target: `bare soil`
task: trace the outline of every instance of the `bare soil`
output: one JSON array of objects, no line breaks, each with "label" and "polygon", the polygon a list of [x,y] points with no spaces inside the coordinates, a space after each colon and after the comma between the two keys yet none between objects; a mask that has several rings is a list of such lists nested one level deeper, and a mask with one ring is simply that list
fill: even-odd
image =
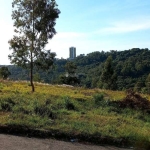
[{"label": "bare soil", "polygon": [[130,150],[128,149],[114,147],[104,146],[106,147],[101,146],[97,146],[93,145],[83,144],[76,142],[70,142],[60,141],[52,139],[43,139],[31,138],[15,136],[10,135],[0,134],[0,150]]},{"label": "bare soil", "polygon": [[119,103],[120,107],[124,108],[128,108],[135,109],[139,110],[139,109],[144,111],[148,113],[150,113],[150,101],[147,99],[142,97],[140,94],[136,93],[132,90],[128,90],[127,92],[127,96],[121,101]]}]

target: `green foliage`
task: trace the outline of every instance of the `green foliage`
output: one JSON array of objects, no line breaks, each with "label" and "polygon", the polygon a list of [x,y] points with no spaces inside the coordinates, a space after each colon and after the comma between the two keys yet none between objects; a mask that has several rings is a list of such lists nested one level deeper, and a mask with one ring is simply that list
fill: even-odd
[{"label": "green foliage", "polygon": [[104,95],[100,93],[101,94],[97,94],[93,95],[94,101],[96,105],[96,106],[100,106],[102,103],[103,100],[104,102]]},{"label": "green foliage", "polygon": [[12,111],[12,109],[15,104],[15,102],[11,99],[13,98],[8,98],[10,97],[4,99],[0,99],[0,109],[3,111]]},{"label": "green foliage", "polygon": [[1,67],[0,70],[0,77],[4,78],[2,79],[6,79],[9,78],[7,77],[11,75],[11,74],[8,68],[9,67]]},{"label": "green foliage", "polygon": [[13,64],[23,67],[28,68],[30,68],[30,80],[32,88],[32,92],[34,92],[33,75],[33,68],[47,70],[53,65],[53,61],[56,54],[44,49],[47,43],[48,43],[48,39],[51,39],[56,33],[54,26],[55,26],[56,22],[56,20],[59,16],[60,11],[57,7],[55,0],[49,1],[51,0],[44,0],[46,1],[40,0],[36,1],[36,0],[29,1],[23,0],[17,1],[19,0],[13,0],[12,5],[13,9],[12,14],[12,19],[14,20],[14,24],[16,35],[9,41],[10,47],[13,51],[11,55],[9,55],[9,58]]},{"label": "green foliage", "polygon": [[59,78],[59,83],[64,84],[72,85],[76,85],[80,83],[78,76],[76,75],[76,71],[77,67],[72,61],[68,61],[70,62],[67,62],[65,66],[66,74],[64,75],[60,75]]},{"label": "green foliage", "polygon": [[113,65],[112,62],[112,58],[113,57],[109,56],[106,61],[105,61],[103,70],[101,75],[100,78],[102,88],[107,89],[115,90],[117,88],[116,85],[117,77],[114,71]]},{"label": "green foliage", "polygon": [[[112,67],[114,70],[114,75],[117,76],[117,79],[114,85],[117,87],[116,90],[125,90],[131,88],[137,91],[144,93],[148,92],[147,82],[146,80],[150,71],[150,67],[148,64],[150,63],[149,59],[150,55],[150,50],[146,49],[140,49],[136,48],[138,49],[133,49],[121,51],[117,51],[103,52],[105,51],[97,52],[93,52],[84,56],[79,56],[75,58],[75,59],[71,61],[77,66],[76,73],[78,76],[80,82],[80,86],[91,88],[100,87],[100,89],[103,85],[101,80],[100,79],[100,75],[101,77],[103,71],[104,65],[108,56],[112,56]],[[54,61],[55,69],[53,70],[49,69],[48,73],[41,70],[37,71],[40,75],[42,81],[49,83],[60,83],[59,80],[60,75],[65,74],[65,66],[68,61],[69,60],[63,59],[59,59]],[[11,73],[10,78],[10,79],[17,80],[29,80],[29,71],[15,66],[7,66]],[[36,73],[35,69],[33,73]]]},{"label": "green foliage", "polygon": [[10,125],[15,126],[16,124],[16,126],[18,125],[23,127],[36,128],[40,128],[49,126],[53,123],[52,120],[48,119],[50,118],[45,117],[41,117],[38,115],[27,115],[20,113],[13,113],[11,116],[11,117],[7,123]]},{"label": "green foliage", "polygon": [[65,109],[70,110],[75,110],[75,106],[71,100],[70,97],[66,96],[62,98],[64,99],[64,101]]},{"label": "green foliage", "polygon": [[145,82],[148,95],[149,93],[150,95],[150,74],[148,74],[148,75]]},{"label": "green foliage", "polygon": [[33,109],[30,105],[21,104],[19,105],[15,105],[12,110],[14,114],[15,113],[20,113],[28,115],[32,115]]},{"label": "green foliage", "polygon": [[59,83],[63,84],[74,85],[78,85],[80,83],[79,79],[75,76],[67,76],[69,77],[63,76],[61,75],[59,78]]},{"label": "green foliage", "polygon": [[3,92],[1,90],[3,89],[3,85],[4,84],[0,83],[0,92]]},{"label": "green foliage", "polygon": [[37,73],[33,75],[33,80],[36,82],[41,82],[41,79],[39,74]]},{"label": "green foliage", "polygon": [[69,75],[73,75],[72,74],[74,75],[76,71],[77,67],[72,61],[70,61],[66,63],[65,68],[65,69]]},{"label": "green foliage", "polygon": [[52,109],[45,105],[36,105],[34,109],[35,114],[40,115],[42,117],[46,116],[50,118],[54,118],[54,116],[52,110]]}]

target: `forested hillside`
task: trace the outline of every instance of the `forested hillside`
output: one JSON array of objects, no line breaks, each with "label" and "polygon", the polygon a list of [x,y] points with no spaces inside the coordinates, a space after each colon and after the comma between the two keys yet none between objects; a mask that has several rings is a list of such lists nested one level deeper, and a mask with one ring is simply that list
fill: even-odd
[{"label": "forested hillside", "polygon": [[[150,72],[150,51],[149,49],[145,49],[133,48],[133,49],[121,51],[116,51],[112,50],[108,52],[101,51],[93,52],[85,56],[81,55],[77,57],[72,62],[77,66],[76,73],[80,81],[80,86],[88,87],[89,88],[93,88],[98,87],[103,88],[102,83],[103,82],[101,77],[104,69],[104,64],[109,56],[113,57],[112,58],[112,63],[113,71],[116,75],[116,82],[115,89],[118,90],[123,90],[131,88],[134,88],[136,91],[149,92],[149,86],[150,76],[148,76]],[[60,83],[60,76],[65,75],[66,69],[65,71],[65,67],[66,63],[70,60],[62,59],[57,59],[56,61],[55,59],[54,67],[49,70],[50,71],[44,72],[39,70],[34,72],[34,80],[36,81],[40,81],[54,84],[55,83]],[[8,67],[11,74],[10,79],[15,80],[29,80],[29,71],[21,68],[19,67],[13,66],[9,65],[11,66],[6,66]]]}]

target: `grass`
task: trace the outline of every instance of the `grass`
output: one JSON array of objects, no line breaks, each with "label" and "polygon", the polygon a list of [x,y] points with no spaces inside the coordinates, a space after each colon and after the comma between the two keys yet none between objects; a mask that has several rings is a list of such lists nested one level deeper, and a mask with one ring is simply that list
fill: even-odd
[{"label": "grass", "polygon": [[[73,135],[85,135],[88,137],[102,137],[108,137],[114,139],[119,142],[120,139],[121,143],[124,139],[133,144],[133,146],[135,142],[137,144],[146,139],[146,141],[150,142],[150,114],[144,111],[140,110],[135,110],[128,108],[121,108],[113,101],[119,101],[125,97],[125,93],[118,91],[112,91],[96,89],[90,89],[71,87],[67,87],[56,85],[47,85],[36,83],[35,86],[36,91],[33,93],[30,92],[30,88],[28,82],[20,82],[2,81],[0,84],[0,126],[21,126],[28,127],[32,129],[37,129],[51,131],[57,131],[68,134]],[[149,98],[149,95],[142,95],[145,96]]]}]

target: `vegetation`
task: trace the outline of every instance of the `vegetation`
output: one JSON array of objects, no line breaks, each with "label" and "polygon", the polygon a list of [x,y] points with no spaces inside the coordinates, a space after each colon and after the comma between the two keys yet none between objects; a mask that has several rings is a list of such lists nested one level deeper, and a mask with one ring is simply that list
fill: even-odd
[{"label": "vegetation", "polygon": [[77,66],[72,62],[70,61],[68,61],[65,66],[65,68],[66,74],[62,75],[60,75],[59,79],[59,83],[61,83],[71,85],[78,85],[80,82],[76,73]]},{"label": "vegetation", "polygon": [[[125,92],[113,91],[109,90],[91,89],[80,88],[72,87],[67,86],[67,87],[55,85],[45,85],[41,83],[35,83],[36,91],[31,94],[28,89],[29,83],[27,82],[18,82],[2,81],[0,84],[0,126],[10,126],[11,128],[16,126],[24,128],[35,129],[52,132],[54,134],[65,135],[74,138],[74,137],[84,141],[88,141],[100,144],[116,144],[124,146],[131,145],[139,145],[142,141],[146,142],[150,142],[150,135],[149,137],[150,129],[150,95],[140,95],[132,92],[128,92],[126,97]],[[126,102],[131,103],[128,106]],[[141,98],[144,103],[141,102]],[[136,107],[131,107],[134,105]]]},{"label": "vegetation", "polygon": [[102,73],[100,77],[100,85],[101,83],[100,87],[104,89],[108,89],[113,90],[117,89],[116,84],[117,79],[117,75],[115,74],[114,69],[112,65],[112,58],[110,55],[105,62],[104,65],[104,69],[103,67]]},{"label": "vegetation", "polygon": [[[0,129],[6,127],[10,128],[8,132],[15,127],[21,130],[28,129],[32,131],[36,130],[45,133],[47,132],[54,136],[58,135],[70,138],[74,137],[80,140],[101,144],[115,144],[123,146],[131,146],[139,147],[146,150],[150,149],[150,96],[145,94],[150,94],[150,59],[149,61],[150,53],[149,49],[143,49],[135,48],[123,51],[95,52],[86,55],[81,55],[73,60],[59,59],[55,59],[56,54],[44,49],[48,42],[56,33],[55,28],[56,20],[59,16],[60,12],[58,8],[55,0],[13,0],[12,5],[13,9],[12,14],[12,19],[14,20],[15,34],[13,38],[9,41],[10,47],[13,51],[9,58],[14,66],[1,66],[0,71],[0,78],[7,79],[9,75],[11,80],[28,80],[26,81],[9,81],[1,80],[0,85]],[[69,85],[51,85],[43,83],[64,83]],[[32,88],[32,94],[27,90],[30,85]],[[119,91],[112,91],[110,90],[121,90]],[[73,87],[72,85],[78,85]],[[126,90],[128,92],[122,92]],[[37,90],[35,91],[35,86]],[[30,132],[25,133],[30,134]]]},{"label": "vegetation", "polygon": [[11,74],[9,70],[8,71],[8,67],[4,67],[4,66],[0,68],[0,77],[3,79],[7,79]]},{"label": "vegetation", "polygon": [[[138,92],[145,93],[149,93],[150,91],[149,77],[148,77],[150,70],[150,65],[149,67],[150,62],[149,57],[150,59],[150,50],[146,49],[140,49],[136,48],[132,49],[123,51],[117,51],[103,52],[105,51],[97,52],[93,52],[85,56],[81,55],[71,61],[77,66],[76,73],[80,82],[79,85],[83,87],[93,88],[97,87],[99,88],[100,86],[104,84],[101,82],[101,76],[103,71],[104,65],[104,64],[109,56],[113,57],[112,58],[112,67],[117,78],[115,84],[116,90],[125,90],[131,88]],[[66,71],[65,66],[68,61],[69,60],[63,59],[59,59],[54,61],[54,70],[50,69],[46,72],[39,70],[38,73],[40,76],[41,81],[52,84],[56,83],[60,83],[60,75],[64,75]],[[10,79],[15,80],[29,80],[29,70],[26,70],[19,67],[13,66],[6,66],[8,67],[10,72],[11,72]],[[34,70],[34,75],[38,72]],[[105,86],[102,87],[105,88]]]},{"label": "vegetation", "polygon": [[48,39],[51,39],[56,33],[54,26],[55,26],[56,22],[56,20],[59,16],[60,11],[57,7],[55,0],[37,0],[39,1],[33,0],[13,0],[12,5],[13,9],[12,14],[12,18],[14,21],[15,33],[16,35],[9,41],[10,47],[13,51],[11,55],[9,55],[11,62],[12,63],[19,66],[27,68],[30,68],[30,81],[32,88],[32,92],[34,92],[33,75],[33,68],[39,69],[48,70],[53,63],[53,60],[56,54],[55,53],[51,53],[49,49],[47,52],[44,48],[48,42]]}]

